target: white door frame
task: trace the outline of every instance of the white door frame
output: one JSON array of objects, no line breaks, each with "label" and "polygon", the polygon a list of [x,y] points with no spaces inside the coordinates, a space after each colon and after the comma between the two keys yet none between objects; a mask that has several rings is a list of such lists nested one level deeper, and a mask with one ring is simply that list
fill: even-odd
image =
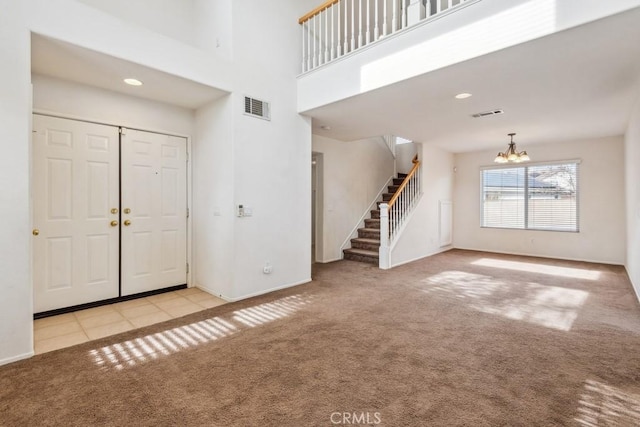
[{"label": "white door frame", "polygon": [[[192,206],[193,202],[192,179],[192,136],[179,133],[158,129],[129,126],[103,120],[77,116],[39,109],[32,109],[31,114],[35,114],[79,121],[98,124],[118,127],[179,137],[186,138],[187,146],[187,207],[190,213],[193,212]],[[191,213],[187,220],[187,262],[189,266],[187,273],[186,282],[188,287],[192,287],[194,274],[196,266],[193,265],[193,224]],[[32,152],[33,138],[30,141],[30,165],[32,164],[33,158]],[[33,194],[33,181],[30,176],[29,182],[30,194]],[[33,229],[33,213],[31,208],[30,217],[30,229]],[[33,277],[33,263],[31,263],[31,277]],[[32,129],[34,125],[30,122]]]}]

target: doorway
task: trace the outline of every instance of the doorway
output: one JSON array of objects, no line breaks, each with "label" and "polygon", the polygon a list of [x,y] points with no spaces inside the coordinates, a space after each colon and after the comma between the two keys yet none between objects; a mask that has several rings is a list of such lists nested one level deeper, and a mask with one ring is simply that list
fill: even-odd
[{"label": "doorway", "polygon": [[33,245],[34,313],[47,312],[186,284],[187,270],[187,146],[185,138],[49,116],[33,114],[32,176],[33,188]]},{"label": "doorway", "polygon": [[312,264],[316,262],[322,262],[323,258],[323,169],[324,157],[322,153],[316,152],[312,152],[312,175],[311,179],[312,187],[312,205],[311,209],[312,213],[311,229],[312,237]]}]

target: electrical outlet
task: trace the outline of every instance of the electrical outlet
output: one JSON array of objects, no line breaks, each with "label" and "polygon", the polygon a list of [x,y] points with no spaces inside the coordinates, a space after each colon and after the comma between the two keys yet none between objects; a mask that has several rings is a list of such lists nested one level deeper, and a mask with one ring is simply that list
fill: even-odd
[{"label": "electrical outlet", "polygon": [[273,269],[272,265],[268,262],[266,262],[263,268],[263,272],[264,274],[268,274],[272,273]]}]

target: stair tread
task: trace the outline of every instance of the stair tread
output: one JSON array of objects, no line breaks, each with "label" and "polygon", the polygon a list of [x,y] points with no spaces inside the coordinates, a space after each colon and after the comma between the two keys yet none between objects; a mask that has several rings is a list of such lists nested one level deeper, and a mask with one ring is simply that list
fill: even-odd
[{"label": "stair tread", "polygon": [[366,238],[354,238],[350,240],[353,242],[354,242],[374,244],[380,244],[380,239]]},{"label": "stair tread", "polygon": [[380,232],[380,229],[376,228],[369,228],[366,227],[358,229],[367,232]]},{"label": "stair tread", "polygon": [[356,254],[361,255],[374,257],[378,257],[378,252],[369,250],[361,249],[356,249],[353,248],[349,249],[345,249],[344,252],[347,253]]}]

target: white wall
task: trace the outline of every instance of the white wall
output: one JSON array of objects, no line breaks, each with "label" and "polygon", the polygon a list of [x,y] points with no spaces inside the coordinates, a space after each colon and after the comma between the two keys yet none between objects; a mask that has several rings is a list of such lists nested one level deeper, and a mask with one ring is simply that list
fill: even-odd
[{"label": "white wall", "polygon": [[400,173],[408,173],[412,169],[413,165],[412,161],[415,156],[418,152],[419,147],[421,150],[421,145],[417,143],[408,143],[406,144],[401,144],[396,146],[396,171]]},{"label": "white wall", "polygon": [[197,110],[196,116],[197,130],[193,145],[193,232],[195,237],[194,246],[194,276],[196,285],[214,294],[227,298],[233,294],[234,274],[233,269],[235,254],[234,225],[235,221],[234,200],[234,167],[232,125],[232,103],[230,95]]},{"label": "white wall", "polygon": [[440,201],[451,201],[453,197],[454,179],[453,169],[454,165],[454,155],[437,147],[426,144],[415,144],[418,150],[420,160],[422,164],[422,183],[423,195],[419,203],[411,214],[407,223],[391,252],[391,267],[395,266],[444,251],[451,247],[440,247]]},{"label": "white wall", "polygon": [[44,76],[32,75],[33,91],[33,106],[35,110],[54,113],[67,117],[89,120],[94,120],[102,123],[158,132],[190,136],[194,135],[195,118],[193,110],[183,108],[110,91],[78,84]]},{"label": "white wall", "polygon": [[87,5],[101,10],[133,24],[141,26],[189,44],[195,44],[194,27],[195,17],[194,0],[76,0]]},{"label": "white wall", "polygon": [[[309,1],[279,0],[275,2],[258,2],[246,0],[235,0],[229,7],[232,16],[233,64],[233,93],[222,101],[197,111],[198,136],[194,153],[197,157],[194,175],[195,232],[200,240],[196,245],[196,275],[198,285],[230,301],[309,281],[311,274],[311,121],[297,114],[295,77],[300,61],[299,53],[300,33],[297,19],[316,3]],[[245,94],[271,103],[271,120],[267,121],[243,115]],[[252,211],[252,216],[236,217],[236,207],[241,204]],[[267,262],[272,266],[272,274],[263,274],[263,268]]]},{"label": "white wall", "polygon": [[330,67],[320,67],[299,77],[298,110],[303,112],[457,63],[602,18],[640,5],[640,0],[596,1],[569,0],[491,0],[468,4],[442,19],[429,20],[425,25],[418,25],[386,37],[368,48],[364,48],[337,61]]},{"label": "white wall", "polygon": [[640,301],[640,165],[640,99],[639,99],[631,116],[629,125],[626,132],[625,139],[626,205],[626,223],[627,227],[626,234],[626,268],[635,290],[636,294]]},{"label": "white wall", "polygon": [[386,192],[386,186],[394,172],[394,159],[381,138],[344,142],[313,134],[313,152],[323,153],[323,216],[322,253],[317,253],[317,261],[322,262],[334,261],[342,258],[341,248],[344,241],[350,237],[352,232],[364,215],[368,215],[370,206],[376,200],[380,191]]},{"label": "white wall", "polygon": [[233,50],[232,27],[232,0],[193,0],[195,9],[195,24],[193,29],[195,33],[195,44],[202,49],[210,52],[214,52],[222,58],[228,60],[232,59]]},{"label": "white wall", "polygon": [[454,246],[458,248],[481,250],[616,264],[623,264],[625,260],[625,214],[623,142],[621,136],[598,139],[521,147],[527,150],[533,161],[581,160],[579,188],[579,233],[480,228],[480,167],[491,165],[496,151],[487,151],[458,154],[455,159],[457,169],[455,185],[454,212]]},{"label": "white wall", "polygon": [[0,273],[2,279],[0,283],[0,365],[31,355],[33,351],[32,294],[30,263],[31,232],[30,228],[29,163],[30,119],[31,115],[30,94],[30,39],[25,24],[30,8],[28,2],[0,0],[0,55],[2,62],[0,69],[0,125],[3,130],[0,140],[0,216]]}]

